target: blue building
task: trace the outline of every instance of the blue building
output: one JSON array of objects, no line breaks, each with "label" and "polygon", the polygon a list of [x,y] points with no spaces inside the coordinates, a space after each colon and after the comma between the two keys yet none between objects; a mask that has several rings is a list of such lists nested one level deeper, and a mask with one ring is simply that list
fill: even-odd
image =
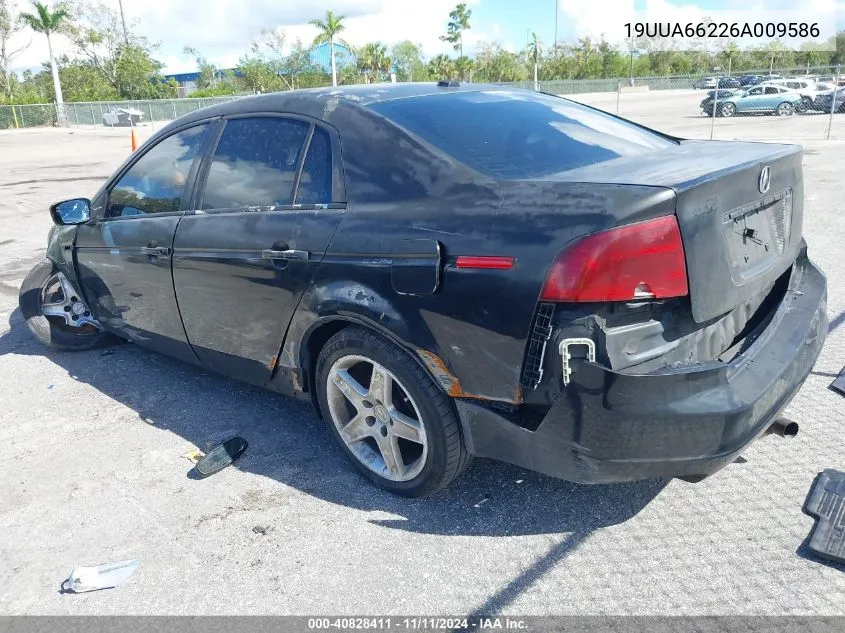
[{"label": "blue building", "polygon": [[[174,79],[179,85],[179,97],[185,97],[198,90],[197,83],[199,76],[199,72],[184,73],[168,74],[164,76],[165,80]],[[312,48],[309,53],[309,58],[312,63],[328,74],[331,73],[330,45],[326,42]],[[343,44],[335,43],[334,47],[336,68],[340,69],[349,65],[355,65],[357,61],[353,52]],[[218,77],[222,77],[226,73],[231,73],[238,77],[238,69],[218,69]]]},{"label": "blue building", "polygon": [[[320,67],[327,73],[331,73],[330,47],[329,43],[322,43],[312,48],[309,56],[312,63]],[[353,52],[343,45],[335,42],[334,45],[336,67],[339,69],[348,65],[354,65],[357,61]]]}]

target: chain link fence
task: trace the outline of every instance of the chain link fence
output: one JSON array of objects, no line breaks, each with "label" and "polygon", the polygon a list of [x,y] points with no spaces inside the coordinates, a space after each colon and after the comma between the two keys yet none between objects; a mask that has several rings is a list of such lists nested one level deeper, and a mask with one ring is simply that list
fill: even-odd
[{"label": "chain link fence", "polygon": [[62,111],[57,111],[56,104],[40,104],[0,106],[0,129],[33,127],[58,125],[59,115],[63,115],[66,126],[103,126],[112,127],[136,123],[134,119],[116,117],[112,111],[119,109],[132,109],[140,112],[140,121],[154,124],[168,122],[186,114],[208,106],[240,98],[235,96],[221,96],[216,97],[104,102],[80,102],[63,104]]},{"label": "chain link fence", "polygon": [[[696,138],[800,141],[820,139],[845,139],[845,78],[838,67],[805,67],[707,76],[639,77],[635,78],[541,81],[536,84],[531,81],[505,84],[516,88],[533,89],[570,98],[679,137]],[[187,98],[139,101],[66,103],[60,113],[54,104],[0,106],[0,129],[58,125],[59,117],[65,126],[90,126],[149,125],[153,128],[204,107],[238,98],[232,97]],[[130,108],[139,112],[134,118],[115,116],[115,110]],[[780,77],[772,84],[772,75]]]}]

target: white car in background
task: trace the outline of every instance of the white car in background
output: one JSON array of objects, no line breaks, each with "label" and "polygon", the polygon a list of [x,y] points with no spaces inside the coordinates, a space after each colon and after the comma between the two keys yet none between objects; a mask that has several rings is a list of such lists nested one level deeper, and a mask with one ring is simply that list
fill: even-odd
[{"label": "white car in background", "polygon": [[761,83],[760,85],[772,85],[796,91],[805,97],[812,101],[820,91],[820,89],[815,80],[810,78],[781,78],[783,79],[768,80]]},{"label": "white car in background", "polygon": [[143,112],[134,108],[124,108],[112,107],[103,114],[103,125],[108,126],[134,126],[139,124],[143,117]]}]

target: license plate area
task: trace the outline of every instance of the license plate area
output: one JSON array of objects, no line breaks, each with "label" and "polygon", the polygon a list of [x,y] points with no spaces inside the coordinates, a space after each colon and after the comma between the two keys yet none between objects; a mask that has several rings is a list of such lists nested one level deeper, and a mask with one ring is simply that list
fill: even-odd
[{"label": "license plate area", "polygon": [[739,285],[767,270],[781,259],[789,244],[793,203],[791,188],[723,214],[723,220],[732,280]]}]

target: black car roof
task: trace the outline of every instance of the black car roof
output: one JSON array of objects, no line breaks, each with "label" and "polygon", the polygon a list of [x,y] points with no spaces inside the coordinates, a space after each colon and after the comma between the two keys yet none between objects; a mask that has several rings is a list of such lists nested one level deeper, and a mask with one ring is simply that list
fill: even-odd
[{"label": "black car roof", "polygon": [[492,84],[458,84],[454,82],[447,86],[439,85],[435,82],[419,83],[406,82],[317,88],[271,93],[239,98],[195,111],[177,119],[174,123],[180,126],[198,120],[216,116],[223,116],[253,112],[283,112],[308,116],[328,121],[330,113],[339,107],[364,107],[383,101],[458,92],[473,92],[497,90],[513,90],[513,88]]}]

